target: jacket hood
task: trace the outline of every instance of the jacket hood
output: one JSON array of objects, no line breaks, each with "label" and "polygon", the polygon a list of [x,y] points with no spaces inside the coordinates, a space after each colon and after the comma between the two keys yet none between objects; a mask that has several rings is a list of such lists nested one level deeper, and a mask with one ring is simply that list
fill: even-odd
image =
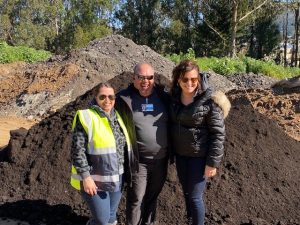
[{"label": "jacket hood", "polygon": [[204,91],[206,91],[209,87],[210,89],[210,87],[208,80],[209,76],[210,78],[210,74],[205,72],[203,72],[199,73],[199,74],[201,82],[201,90]]},{"label": "jacket hood", "polygon": [[228,115],[231,107],[231,104],[229,100],[225,94],[221,91],[217,91],[213,93],[211,97],[214,102],[222,109],[224,116],[225,119]]},{"label": "jacket hood", "polygon": [[229,100],[225,94],[221,91],[217,91],[213,92],[213,90],[210,86],[208,82],[208,78],[210,77],[210,74],[205,72],[203,72],[199,74],[201,78],[201,85],[202,91],[209,91],[211,94],[211,96],[212,100],[222,109],[225,119],[228,115],[231,107],[231,104]]}]

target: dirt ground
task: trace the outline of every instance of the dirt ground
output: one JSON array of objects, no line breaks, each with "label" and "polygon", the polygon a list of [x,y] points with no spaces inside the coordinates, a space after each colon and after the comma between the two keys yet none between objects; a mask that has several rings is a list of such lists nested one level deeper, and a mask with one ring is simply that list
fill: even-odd
[{"label": "dirt ground", "polygon": [[[300,195],[299,191],[300,167],[299,101],[300,93],[277,93],[269,89],[248,89],[246,90],[232,90],[226,93],[232,103],[232,109],[226,121],[226,127],[227,135],[225,143],[225,155],[217,176],[209,180],[205,195],[206,209],[206,225],[300,225]],[[74,89],[83,88],[80,94],[72,100],[64,98],[64,104],[46,116],[35,114],[30,118],[39,121],[28,129],[19,129],[12,132],[10,141],[7,147],[0,151],[0,218],[12,218],[27,222],[32,225],[42,224],[53,225],[84,225],[89,216],[89,212],[78,193],[70,187],[69,183],[71,162],[70,157],[71,131],[71,124],[76,110],[86,107],[91,99],[91,93],[89,83],[80,86],[78,81],[86,78],[73,78],[61,83],[64,88],[54,91],[51,95],[56,96],[65,96],[69,91],[67,87]],[[182,225],[186,224],[184,206],[181,187],[178,182],[174,164],[170,165],[166,184],[159,198],[157,219],[159,224],[164,225],[175,224]],[[92,46],[103,49],[114,52],[107,54],[116,57],[130,58],[128,54],[136,49],[143,49],[125,40],[129,47],[123,47],[117,43],[115,48],[102,46],[104,41],[95,42],[90,46],[89,55],[97,55]],[[5,111],[8,115],[17,110],[24,110],[23,106],[15,107],[9,104],[18,101],[20,93],[13,95],[2,95],[1,116]],[[116,73],[110,80],[117,91],[127,86],[131,79],[128,72]],[[40,89],[33,93],[36,98],[30,95],[24,103],[28,108],[39,108],[39,112],[45,105],[36,105],[36,101],[42,98],[47,102],[50,95],[38,95],[45,90]],[[50,65],[60,65],[64,57],[56,57],[44,67],[39,67],[40,73],[46,75]],[[118,218],[120,224],[124,224],[125,219],[124,210],[125,194],[120,205]],[[3,116],[0,124],[6,124],[11,120],[18,128],[23,122],[13,118],[6,120]],[[167,83],[167,77],[157,73],[157,82]],[[78,50],[74,57],[82,63],[82,50]],[[160,61],[149,49],[145,48],[152,57],[153,62]],[[107,64],[113,66],[109,61],[100,59],[97,65]],[[126,68],[131,67],[134,62],[130,62]],[[224,80],[213,80],[222,84]],[[91,76],[90,80],[97,80]],[[6,126],[1,126],[1,137],[2,129]],[[110,70],[116,71],[115,67]],[[74,59],[73,64],[77,65]],[[8,69],[6,74],[10,74]]]},{"label": "dirt ground", "polygon": [[[230,115],[226,121],[227,131],[227,136],[225,145],[226,153],[218,175],[209,182],[205,196],[207,208],[206,220],[208,224],[275,224],[287,224],[291,225],[300,224],[299,205],[300,200],[298,179],[300,179],[299,155],[300,143],[286,135],[277,123],[254,110],[243,92],[228,93],[233,105]],[[0,188],[1,195],[0,217],[11,217],[27,221],[32,224],[36,224],[41,221],[47,224],[84,224],[89,214],[80,197],[69,185],[70,153],[70,132],[71,122],[76,109],[85,107],[91,99],[91,93],[89,92],[68,104],[58,112],[36,124],[29,131],[22,129],[12,133],[12,138],[9,145],[2,154],[0,178],[3,182]],[[184,215],[184,207],[181,188],[177,180],[175,169],[173,164],[169,170],[169,176],[159,200],[158,213],[159,224],[185,224]],[[126,75],[119,75],[111,81],[118,90],[125,86]],[[124,223],[124,204],[121,204],[119,214],[120,225]],[[22,213],[16,215],[12,212],[22,209]]]},{"label": "dirt ground", "polygon": [[0,132],[0,149],[7,145],[9,141],[10,135],[10,130],[14,130],[18,129],[22,127],[28,129],[35,123],[34,121],[26,119],[26,118],[10,116],[3,117],[5,116],[0,116],[0,125],[1,123]]},{"label": "dirt ground", "polygon": [[245,93],[246,97],[250,99],[252,107],[262,114],[275,121],[288,135],[296,140],[300,141],[300,92],[296,93],[287,93],[277,94],[272,91],[266,90],[255,89],[253,90],[249,90]]},{"label": "dirt ground", "polygon": [[5,218],[0,218],[0,224],[3,225],[30,225],[26,222],[24,222],[17,220],[16,220]]}]

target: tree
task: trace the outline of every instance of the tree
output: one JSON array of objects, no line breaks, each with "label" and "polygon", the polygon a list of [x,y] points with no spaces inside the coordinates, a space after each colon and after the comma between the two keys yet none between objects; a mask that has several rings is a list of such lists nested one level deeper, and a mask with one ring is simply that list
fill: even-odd
[{"label": "tree", "polygon": [[203,1],[203,4],[201,8],[201,11],[203,15],[202,19],[202,23],[200,26],[200,35],[198,38],[197,42],[201,44],[201,49],[205,49],[204,55],[209,56],[227,56],[229,49],[230,32],[231,24],[231,8],[227,0],[221,0],[219,1]]},{"label": "tree", "polygon": [[252,18],[252,22],[249,21],[250,25],[247,29],[246,35],[242,38],[246,41],[250,43],[249,48],[247,54],[254,58],[260,59],[272,53],[275,48],[277,48],[281,40],[279,28],[277,21],[278,15],[282,13],[282,9],[278,7],[265,7],[263,11],[259,14]]},{"label": "tree", "polygon": [[251,57],[255,58],[260,59],[267,55],[269,55],[278,44],[280,41],[280,32],[277,25],[272,17],[268,17],[263,20],[259,20],[253,27],[252,34],[252,38],[254,39],[252,45],[250,45],[249,54]]},{"label": "tree", "polygon": [[63,2],[59,0],[53,1],[49,1],[43,0],[39,1],[33,0],[22,1],[13,0],[9,1],[2,1],[0,11],[1,9],[1,24],[4,28],[1,33],[1,39],[11,44],[16,45],[25,45],[39,49],[48,49],[47,43],[49,40],[53,40],[57,34],[57,18],[62,12]]},{"label": "tree", "polygon": [[90,41],[94,39],[112,33],[108,23],[108,12],[116,1],[102,0],[8,0],[2,0],[0,3],[0,22],[1,26],[0,33],[0,39],[12,45],[21,45],[58,52],[63,52],[76,47],[81,47],[85,45]]},{"label": "tree", "polygon": [[[286,7],[287,11],[289,11],[293,12],[294,16],[294,33],[293,48],[292,55],[291,66],[293,66],[297,67],[298,65],[299,58],[298,53],[299,49],[299,16],[300,2],[297,0],[293,1],[290,1],[286,2]],[[299,65],[300,67],[300,64]]]},{"label": "tree", "polygon": [[[271,0],[258,0],[254,1],[242,0],[231,0],[232,8],[232,25],[231,23],[232,28],[231,37],[231,47],[230,56],[235,58],[236,54],[236,35],[238,27],[238,26],[242,21],[246,19],[252,15],[258,10],[268,3],[271,3]],[[244,7],[239,7],[243,5]],[[245,7],[246,9],[244,12]]]},{"label": "tree", "polygon": [[55,41],[56,45],[56,51],[59,52],[63,51],[67,51],[71,49],[85,46],[89,41],[102,37],[111,33],[112,31],[108,24],[107,12],[113,7],[114,1],[102,0],[70,0],[65,2],[65,14],[63,22],[63,27],[62,31]]},{"label": "tree", "polygon": [[161,36],[161,28],[160,24],[162,23],[161,6],[160,1],[156,0],[129,0],[124,2],[122,2],[119,10],[115,14],[117,20],[121,23],[121,27],[120,32],[125,36],[131,39],[138,44],[142,44],[147,45],[155,49],[155,50],[159,50],[161,45],[159,37]]}]

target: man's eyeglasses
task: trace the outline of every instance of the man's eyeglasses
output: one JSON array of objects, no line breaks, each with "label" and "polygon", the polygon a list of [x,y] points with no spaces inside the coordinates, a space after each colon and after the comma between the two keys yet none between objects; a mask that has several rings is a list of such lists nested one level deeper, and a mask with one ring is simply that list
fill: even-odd
[{"label": "man's eyeglasses", "polygon": [[136,75],[138,80],[142,81],[149,80],[147,81],[153,80],[154,76],[154,75],[145,76],[141,75]]},{"label": "man's eyeglasses", "polygon": [[116,99],[116,96],[114,95],[100,95],[99,94],[98,99],[102,101],[107,98],[112,101]]},{"label": "man's eyeglasses", "polygon": [[187,78],[185,77],[180,80],[184,83],[187,83],[190,79],[192,83],[194,83],[198,82],[199,79],[197,78]]}]

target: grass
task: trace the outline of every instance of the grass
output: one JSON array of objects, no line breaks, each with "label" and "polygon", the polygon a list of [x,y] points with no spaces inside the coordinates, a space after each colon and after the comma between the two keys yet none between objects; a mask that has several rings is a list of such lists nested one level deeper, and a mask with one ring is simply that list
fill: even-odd
[{"label": "grass", "polygon": [[51,53],[47,51],[42,50],[38,50],[31,48],[23,46],[11,46],[4,42],[0,42],[0,63],[10,63],[20,61],[31,63],[39,61],[43,61],[51,57]]},{"label": "grass", "polygon": [[249,57],[235,58],[224,57],[220,58],[212,57],[207,57],[195,58],[192,50],[188,50],[190,51],[186,54],[182,54],[176,55],[178,54],[167,55],[166,57],[177,64],[184,59],[191,59],[196,61],[200,67],[201,71],[214,71],[214,72],[225,76],[229,76],[240,73],[248,73],[252,72],[256,74],[260,74],[271,77],[279,79],[288,78],[296,76],[300,74],[300,68],[294,67],[285,67],[278,65],[271,61],[265,62],[267,61],[257,60]]}]

